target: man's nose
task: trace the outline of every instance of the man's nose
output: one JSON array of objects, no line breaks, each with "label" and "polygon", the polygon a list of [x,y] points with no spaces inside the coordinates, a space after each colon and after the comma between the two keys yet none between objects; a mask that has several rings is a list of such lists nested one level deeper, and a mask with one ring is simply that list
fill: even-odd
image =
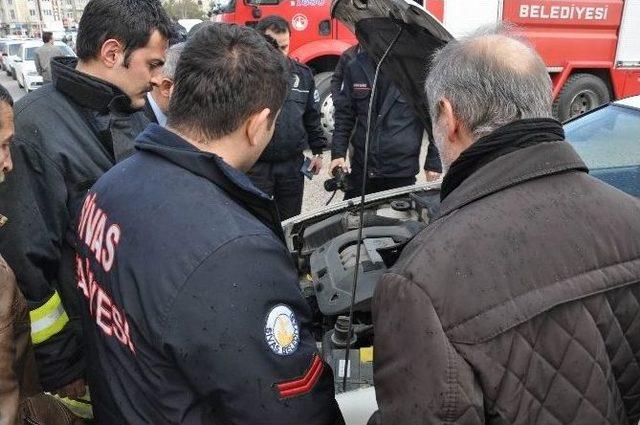
[{"label": "man's nose", "polygon": [[150,84],[155,87],[160,86],[163,76],[161,72],[160,71],[156,71],[152,73],[151,77]]}]

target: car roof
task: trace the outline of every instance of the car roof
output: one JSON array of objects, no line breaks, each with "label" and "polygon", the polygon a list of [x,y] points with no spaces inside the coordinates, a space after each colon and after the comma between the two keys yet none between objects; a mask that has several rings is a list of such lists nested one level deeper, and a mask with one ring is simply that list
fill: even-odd
[{"label": "car roof", "polygon": [[640,109],[640,95],[636,96],[634,96],[619,100],[613,103],[618,105]]}]

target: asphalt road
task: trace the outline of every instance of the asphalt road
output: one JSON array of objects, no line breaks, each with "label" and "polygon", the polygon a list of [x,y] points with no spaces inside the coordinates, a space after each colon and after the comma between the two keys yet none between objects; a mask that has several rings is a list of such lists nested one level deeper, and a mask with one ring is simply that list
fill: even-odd
[{"label": "asphalt road", "polygon": [[[330,162],[330,151],[325,151],[323,157],[323,170],[310,181],[305,178],[305,188],[302,212],[309,212],[317,209],[325,205],[331,194],[325,191],[323,187],[323,182],[329,178],[328,169]],[[16,81],[7,76],[5,72],[0,72],[0,83],[9,90],[15,101],[25,95],[25,91],[19,88]],[[421,156],[421,163],[422,165],[426,154],[426,141],[424,141]],[[332,203],[340,201],[343,197],[342,193],[337,193],[332,202]],[[424,181],[424,176],[421,172],[418,176],[418,182]],[[311,157],[311,151],[305,153]]]},{"label": "asphalt road", "polygon": [[25,95],[25,91],[19,88],[17,82],[10,77],[7,76],[6,72],[2,71],[0,74],[0,83],[10,92],[15,102],[20,98]]}]

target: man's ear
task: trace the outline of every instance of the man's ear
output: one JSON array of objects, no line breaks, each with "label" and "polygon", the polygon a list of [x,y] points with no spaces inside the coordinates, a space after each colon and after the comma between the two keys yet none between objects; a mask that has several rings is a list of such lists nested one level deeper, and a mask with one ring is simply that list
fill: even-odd
[{"label": "man's ear", "polygon": [[266,108],[261,111],[252,115],[247,121],[246,126],[246,134],[250,144],[256,146],[262,143],[265,133],[267,133],[271,130],[271,126],[275,124],[269,120],[269,116],[271,113],[271,109]]},{"label": "man's ear", "polygon": [[113,68],[117,66],[120,62],[124,62],[124,50],[122,44],[118,40],[114,39],[107,39],[102,45],[99,58],[104,65],[109,68]]},{"label": "man's ear", "polygon": [[173,90],[173,81],[168,78],[162,78],[161,82],[159,87],[161,95],[166,98],[169,99]]},{"label": "man's ear", "polygon": [[443,126],[445,130],[445,136],[447,140],[454,142],[458,139],[459,123],[455,116],[452,106],[448,99],[442,98],[439,102],[439,120],[442,120]]}]

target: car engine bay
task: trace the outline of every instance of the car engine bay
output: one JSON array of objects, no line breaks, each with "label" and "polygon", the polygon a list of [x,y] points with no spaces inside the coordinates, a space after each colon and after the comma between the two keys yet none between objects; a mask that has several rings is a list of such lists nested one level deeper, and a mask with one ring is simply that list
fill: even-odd
[{"label": "car engine bay", "polygon": [[[376,286],[381,277],[396,261],[405,245],[418,233],[425,228],[438,213],[439,201],[439,189],[415,187],[411,189],[396,190],[374,195],[366,201],[363,217],[362,243],[359,263],[356,265],[358,230],[360,223],[359,202],[349,201],[309,217],[302,217],[284,223],[288,246],[297,261],[301,291],[313,311],[313,331],[325,361],[333,368],[336,393],[344,391],[342,384],[345,370],[347,374],[347,391],[373,386],[373,325],[371,313],[371,303]],[[345,352],[348,342],[349,315],[355,267],[359,267],[353,314],[353,331],[349,355],[349,366],[345,368]]]}]

